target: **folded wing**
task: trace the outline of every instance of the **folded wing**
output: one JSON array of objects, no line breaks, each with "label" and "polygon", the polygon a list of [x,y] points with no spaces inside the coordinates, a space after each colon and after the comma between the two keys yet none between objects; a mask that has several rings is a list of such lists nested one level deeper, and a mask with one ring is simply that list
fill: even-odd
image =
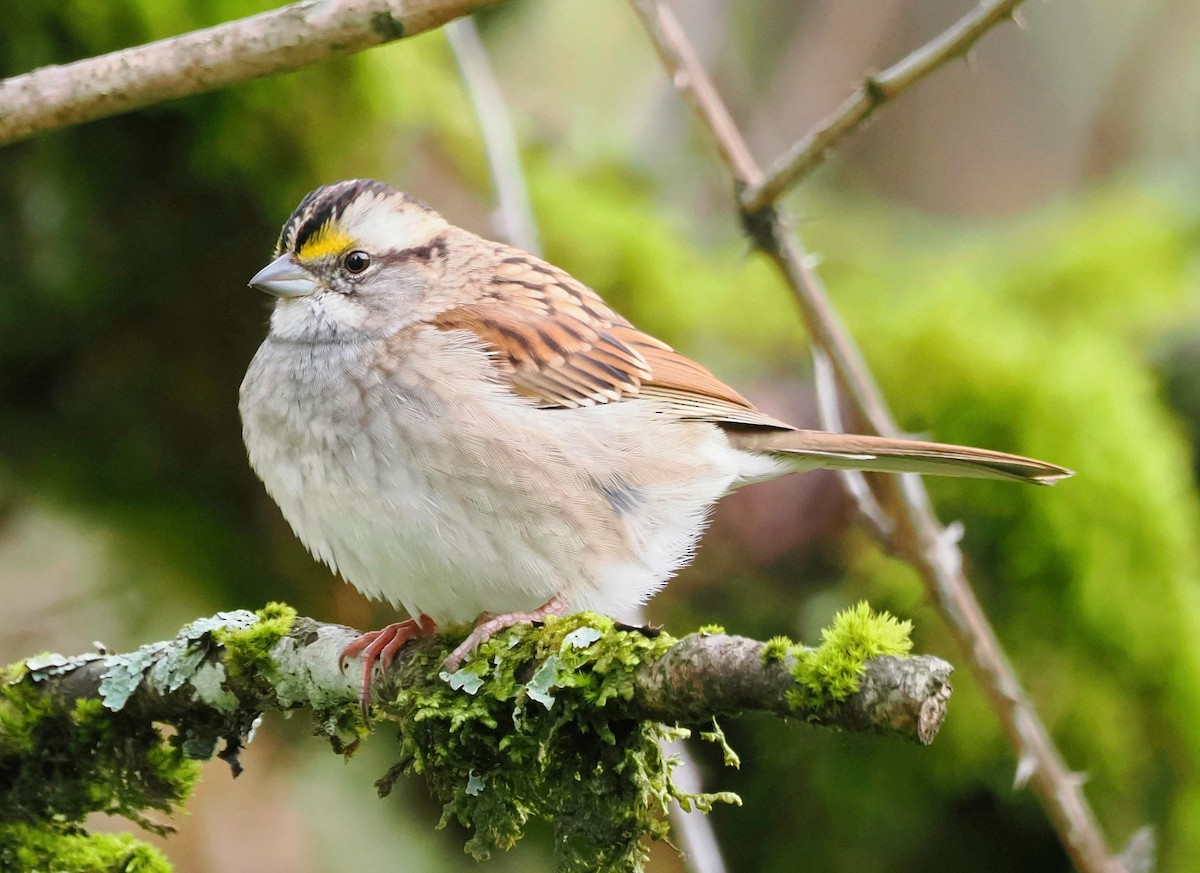
[{"label": "folded wing", "polygon": [[480,300],[442,312],[433,323],[440,329],[473,331],[497,354],[501,372],[517,393],[533,398],[546,407],[571,408],[618,402],[638,397],[654,398],[680,419],[706,421],[722,427],[735,448],[785,457],[801,469],[822,467],[1010,479],[1049,485],[1072,474],[1062,467],[1008,453],[920,441],[799,430],[765,414],[699,364],[638,329],[606,305],[596,293],[560,269],[516,249],[503,249],[488,287],[480,290]]}]

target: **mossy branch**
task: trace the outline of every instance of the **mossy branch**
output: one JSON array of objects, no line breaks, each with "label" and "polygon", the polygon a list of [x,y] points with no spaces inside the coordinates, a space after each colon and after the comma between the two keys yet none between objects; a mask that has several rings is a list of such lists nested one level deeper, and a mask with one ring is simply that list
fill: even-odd
[{"label": "mossy branch", "polygon": [[[664,813],[672,802],[704,809],[733,795],[692,795],[675,788],[661,741],[689,734],[682,724],[712,724],[715,716],[756,709],[829,727],[893,735],[930,743],[946,713],[951,666],[934,657],[908,656],[907,625],[871,613],[864,604],[839,616],[819,647],[809,649],[781,638],[765,643],[706,630],[677,640],[586,613],[501,633],[454,675],[443,672],[440,664],[455,639],[439,636],[408,646],[374,686],[374,723],[393,722],[400,728],[399,762],[378,784],[384,795],[402,772],[422,773],[445,804],[445,817],[459,819],[475,832],[467,849],[481,858],[518,840],[529,817],[554,821],[561,870],[640,870],[645,836],[665,835]],[[347,753],[369,732],[358,708],[356,670],[339,671],[338,654],[357,631],[296,616],[288,607],[273,605],[256,613],[240,611],[197,620],[169,641],[151,643],[132,653],[36,657],[8,668],[0,689],[0,868],[31,850],[30,828],[41,834],[38,851],[52,854],[56,836],[79,869],[119,869],[125,855],[143,848],[113,840],[97,844],[94,864],[81,862],[80,822],[92,810],[118,812],[151,827],[146,810],[170,811],[185,801],[196,776],[194,760],[219,755],[238,773],[237,753],[264,711],[309,709],[316,732]],[[716,726],[700,737],[724,744]],[[171,725],[176,735],[166,740],[158,726]]]}]

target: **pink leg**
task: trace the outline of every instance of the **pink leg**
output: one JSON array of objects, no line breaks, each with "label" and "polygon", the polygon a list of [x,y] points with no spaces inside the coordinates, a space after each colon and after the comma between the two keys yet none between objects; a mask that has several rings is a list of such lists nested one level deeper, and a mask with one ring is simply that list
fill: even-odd
[{"label": "pink leg", "polygon": [[375,665],[380,664],[385,671],[391,664],[399,650],[409,641],[433,634],[438,628],[430,617],[422,613],[418,618],[392,624],[380,630],[363,634],[345,646],[339,656],[339,667],[345,671],[347,660],[361,655],[363,663],[360,691],[360,701],[364,715],[369,712],[371,682]]},{"label": "pink leg", "polygon": [[551,615],[562,615],[568,610],[568,604],[562,595],[556,595],[543,605],[532,611],[493,615],[485,613],[480,619],[471,633],[447,658],[444,663],[445,669],[451,672],[456,671],[465,658],[497,632],[519,624],[532,624],[538,622]]}]

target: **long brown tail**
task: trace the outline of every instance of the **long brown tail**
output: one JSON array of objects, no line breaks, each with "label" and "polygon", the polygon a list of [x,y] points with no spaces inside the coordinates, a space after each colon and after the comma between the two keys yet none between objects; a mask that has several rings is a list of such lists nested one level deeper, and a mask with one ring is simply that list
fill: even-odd
[{"label": "long brown tail", "polygon": [[789,431],[739,431],[730,429],[726,432],[733,446],[746,450],[781,455],[795,461],[800,469],[823,468],[844,468],[870,471],[899,472],[1014,480],[1044,485],[1051,485],[1074,474],[1071,470],[1052,464],[1004,452],[921,441],[805,430]]}]

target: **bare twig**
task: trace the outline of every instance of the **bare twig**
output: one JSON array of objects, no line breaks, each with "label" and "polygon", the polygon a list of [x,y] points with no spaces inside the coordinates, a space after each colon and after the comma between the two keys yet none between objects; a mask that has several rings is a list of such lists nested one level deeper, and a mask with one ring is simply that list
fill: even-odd
[{"label": "bare twig", "polygon": [[742,188],[759,184],[764,177],[736,124],[703,68],[690,41],[670,8],[656,0],[630,0],[651,35],[653,44],[681,97],[701,119],[722,159],[731,171],[737,184]]},{"label": "bare twig", "polygon": [[[1018,757],[1020,773],[1026,776],[1077,868],[1088,873],[1118,873],[1123,865],[1111,857],[1103,833],[1083,793],[1079,777],[1069,771],[1011,667],[964,574],[958,542],[961,526],[941,527],[919,476],[880,477],[894,531],[884,544],[915,567],[968,659]],[[756,246],[777,265],[799,304],[816,345],[828,356],[840,383],[858,415],[877,433],[896,436],[899,431],[859,350],[838,317],[820,281],[794,234],[790,234],[770,199],[743,196],[764,178],[669,6],[660,0],[629,0],[643,20],[670,75],[707,129],[734,178],[739,195],[738,204],[747,230]],[[984,3],[976,13],[889,71],[899,92],[913,85],[947,59],[964,50],[995,21],[990,14],[1009,15],[1015,3]]]},{"label": "bare twig", "polygon": [[[820,427],[824,430],[841,433],[845,431],[840,414],[836,375],[828,356],[819,345],[813,345],[811,351]],[[858,470],[844,469],[837,471],[844,487],[854,501],[861,516],[872,528],[877,538],[884,542],[890,541],[896,527],[871,490],[864,473]]]},{"label": "bare twig", "polygon": [[304,0],[272,11],[163,40],[64,65],[47,67],[0,81],[0,145],[68,125],[89,121],[279,72],[295,70],[331,57],[346,55],[438,27],[452,19],[505,0]]},{"label": "bare twig", "polygon": [[[842,386],[855,408],[863,413],[877,433],[891,436],[898,435],[881,400],[882,396],[858,350],[831,304],[816,273],[807,268],[805,254],[793,235],[787,233],[782,219],[771,209],[752,214],[741,209],[747,230],[758,247],[766,253],[785,252],[787,257],[775,259],[796,297],[817,345],[827,350]],[[654,45],[685,101],[693,108],[731,172],[739,192],[758,183],[764,177],[739,130],[700,63],[693,48],[669,6],[659,0],[630,0],[653,37]]]},{"label": "bare twig", "polygon": [[496,220],[498,232],[505,241],[531,253],[541,255],[541,242],[531,205],[510,114],[473,18],[462,18],[447,25],[445,29],[463,80],[472,102],[483,140],[497,203]]},{"label": "bare twig", "polygon": [[977,7],[938,36],[880,74],[869,76],[855,93],[799,140],[768,170],[765,181],[753,183],[742,195],[743,206],[750,214],[766,208],[818,166],[837,143],[855,130],[880,107],[901,95],[940,67],[957,57],[963,56],[987,31],[1000,22],[1014,17],[1016,8],[1023,0],[982,0]]}]

